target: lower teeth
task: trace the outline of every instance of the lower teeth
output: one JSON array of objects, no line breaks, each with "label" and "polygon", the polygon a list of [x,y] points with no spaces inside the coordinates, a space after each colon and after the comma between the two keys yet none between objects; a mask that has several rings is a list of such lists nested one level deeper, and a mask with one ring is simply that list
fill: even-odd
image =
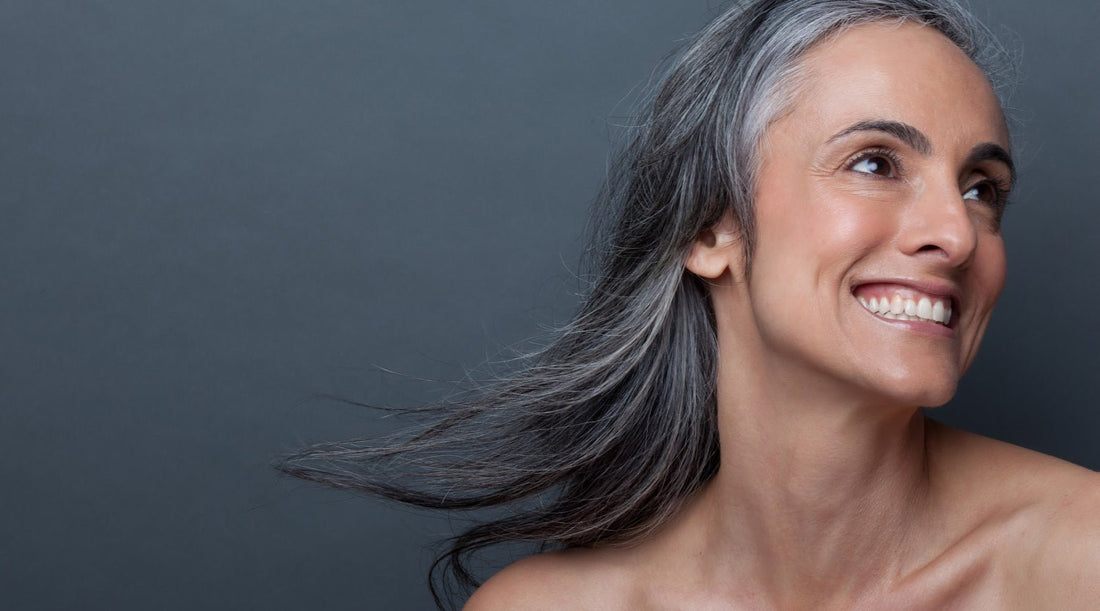
[{"label": "lower teeth", "polygon": [[[935,322],[936,321],[908,315],[903,313],[897,314],[890,312],[879,314],[879,316],[889,319],[912,321]],[[941,322],[936,324],[942,324]]]}]

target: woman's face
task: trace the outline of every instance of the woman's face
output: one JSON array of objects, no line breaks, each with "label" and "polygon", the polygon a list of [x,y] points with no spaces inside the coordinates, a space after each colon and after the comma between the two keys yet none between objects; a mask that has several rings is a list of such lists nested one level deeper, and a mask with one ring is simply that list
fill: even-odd
[{"label": "woman's face", "polygon": [[914,405],[941,405],[953,396],[958,379],[973,359],[1005,278],[1005,252],[999,226],[1003,203],[1012,180],[1008,135],[999,105],[983,73],[941,33],[915,24],[862,25],[812,49],[804,58],[805,78],[791,111],[772,124],[762,144],[756,198],[757,240],[750,279],[743,287],[753,320],[727,318],[727,323],[749,325],[736,335],[754,334],[769,363],[873,393],[878,397]]}]

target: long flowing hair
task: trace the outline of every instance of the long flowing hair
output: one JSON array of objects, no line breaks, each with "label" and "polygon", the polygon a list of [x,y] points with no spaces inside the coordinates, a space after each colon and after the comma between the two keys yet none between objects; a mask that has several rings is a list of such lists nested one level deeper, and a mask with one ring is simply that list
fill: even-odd
[{"label": "long flowing hair", "polygon": [[466,510],[502,506],[511,509],[458,534],[431,567],[430,582],[437,605],[444,608],[478,584],[468,565],[470,553],[503,542],[534,542],[549,549],[617,545],[638,541],[666,521],[720,468],[715,395],[717,344],[714,319],[705,284],[684,269],[684,260],[696,237],[730,212],[738,224],[746,261],[750,261],[754,243],[753,194],[758,145],[769,123],[784,113],[798,93],[800,56],[813,45],[852,26],[872,22],[915,22],[939,29],[999,84],[1005,55],[988,31],[954,0],[762,0],[734,4],[672,57],[610,170],[597,201],[593,280],[579,311],[548,346],[529,356],[518,371],[464,396],[432,407],[433,424],[399,438],[331,443],[308,448],[281,461],[277,467],[294,476],[430,509]]}]

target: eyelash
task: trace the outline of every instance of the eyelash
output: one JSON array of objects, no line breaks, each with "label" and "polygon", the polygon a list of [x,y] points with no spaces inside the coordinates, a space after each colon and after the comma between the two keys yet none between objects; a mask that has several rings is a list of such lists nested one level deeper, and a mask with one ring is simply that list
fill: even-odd
[{"label": "eyelash", "polygon": [[[881,157],[889,160],[891,176],[887,176],[866,172],[857,172],[877,178],[895,178],[903,174],[902,163],[899,155],[892,149],[880,147],[876,147],[859,152],[844,164],[845,170],[854,171],[855,166],[862,162],[875,157]],[[994,193],[992,200],[987,203],[1001,210],[1008,202],[1008,197],[1011,187],[1007,181],[994,178],[987,178],[969,186],[963,193],[967,193],[976,188],[986,185],[993,189]]]},{"label": "eyelash", "polygon": [[963,194],[967,193],[976,188],[983,186],[989,186],[993,191],[993,197],[988,204],[998,209],[1003,209],[1008,203],[1008,199],[1011,187],[1006,181],[993,178],[987,178],[967,187]]},{"label": "eyelash", "polygon": [[902,174],[902,163],[899,155],[893,149],[878,147],[865,150],[858,153],[847,161],[844,166],[848,170],[855,171],[853,168],[860,163],[869,159],[876,157],[884,157],[890,161],[892,176],[889,177],[865,172],[860,173],[882,178],[886,178],[895,177]]}]

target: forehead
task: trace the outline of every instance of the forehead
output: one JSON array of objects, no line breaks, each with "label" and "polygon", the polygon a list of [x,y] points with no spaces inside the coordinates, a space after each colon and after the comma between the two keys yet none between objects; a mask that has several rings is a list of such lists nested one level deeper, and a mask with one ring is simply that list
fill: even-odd
[{"label": "forehead", "polygon": [[814,46],[800,61],[802,82],[790,117],[832,132],[857,122],[869,119],[892,119],[913,125],[930,136],[935,146],[969,148],[976,142],[994,142],[1008,148],[1008,133],[999,103],[986,76],[954,43],[936,29],[909,22],[897,23],[886,22],[855,26]]}]

